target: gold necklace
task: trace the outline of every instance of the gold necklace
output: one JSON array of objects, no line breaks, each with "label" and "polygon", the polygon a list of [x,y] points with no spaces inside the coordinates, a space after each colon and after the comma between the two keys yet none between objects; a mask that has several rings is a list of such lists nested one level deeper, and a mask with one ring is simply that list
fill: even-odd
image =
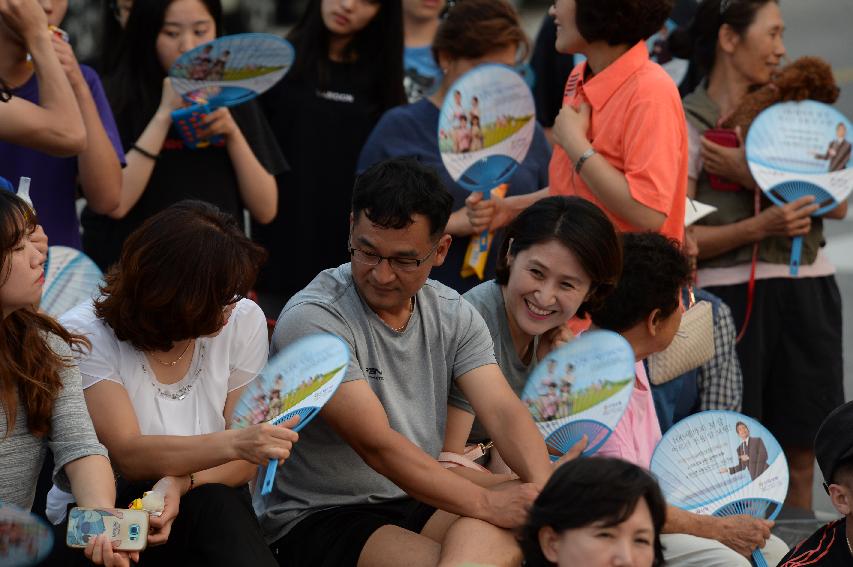
[{"label": "gold necklace", "polygon": [[165,362],[156,357],[153,353],[149,353],[154,360],[162,365],[169,367],[173,367],[180,361],[181,361],[184,356],[187,352],[190,345],[194,343],[194,338],[188,341],[186,346],[182,353],[177,357],[177,359],[171,362]]},{"label": "gold necklace", "polygon": [[411,319],[413,314],[414,304],[414,297],[412,297],[410,303],[410,308],[408,316],[405,322],[400,326],[395,328],[389,325],[387,326],[395,332],[400,333],[405,329]]}]

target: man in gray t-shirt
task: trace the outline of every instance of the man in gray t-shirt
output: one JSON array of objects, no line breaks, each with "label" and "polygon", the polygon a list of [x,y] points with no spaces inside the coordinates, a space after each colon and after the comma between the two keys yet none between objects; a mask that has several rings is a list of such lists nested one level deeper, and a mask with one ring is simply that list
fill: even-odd
[{"label": "man in gray t-shirt", "polygon": [[[453,201],[434,172],[409,159],[396,159],[378,164],[360,176],[354,189],[350,244],[352,263],[325,271],[287,303],[276,325],[271,348],[274,353],[305,335],[321,332],[335,333],[348,343],[352,358],[343,383],[316,420],[304,429],[289,461],[279,470],[273,494],[255,501],[263,528],[282,565],[391,565],[405,555],[407,563],[418,565],[473,562],[500,565],[520,564],[520,552],[509,530],[525,521],[526,509],[552,470],[543,441],[527,410],[512,391],[495,362],[492,340],[482,317],[452,289],[427,278],[431,268],[443,262],[451,240],[444,231]],[[490,490],[466,478],[472,471],[446,470],[435,460],[443,444],[449,392],[453,383],[464,393],[504,457],[523,482]]]}]

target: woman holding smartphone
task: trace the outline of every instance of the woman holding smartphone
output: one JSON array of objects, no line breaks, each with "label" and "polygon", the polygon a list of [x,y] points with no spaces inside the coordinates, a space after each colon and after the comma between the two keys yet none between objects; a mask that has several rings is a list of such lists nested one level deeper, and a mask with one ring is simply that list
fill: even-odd
[{"label": "woman holding smartphone", "polygon": [[[743,411],[766,425],[782,444],[791,470],[791,482],[786,504],[811,509],[814,453],[811,448],[814,435],[825,416],[844,401],[842,386],[841,302],[833,267],[820,251],[823,241],[823,219],[810,217],[818,206],[807,196],[779,208],[763,198],[749,171],[741,131],[720,131],[716,127],[736,109],[751,88],[768,83],[785,54],[783,38],[784,24],[777,0],[703,0],[691,25],[670,39],[677,56],[692,58],[692,63],[708,78],[684,100],[690,144],[689,194],[719,210],[699,221],[693,230],[699,247],[698,282],[730,306],[738,329],[749,322],[737,348],[743,375]],[[788,277],[792,236],[804,236],[802,260],[798,278]],[[829,218],[843,218],[848,210],[846,202],[825,216]],[[790,399],[798,399],[802,411],[790,412]]]}]

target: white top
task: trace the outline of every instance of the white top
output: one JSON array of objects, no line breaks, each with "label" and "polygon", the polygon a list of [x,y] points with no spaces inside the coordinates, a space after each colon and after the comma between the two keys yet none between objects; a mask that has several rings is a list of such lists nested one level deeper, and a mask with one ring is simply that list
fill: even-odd
[{"label": "white top", "polygon": [[225,430],[223,411],[228,393],[251,382],[267,363],[268,345],[266,320],[259,306],[250,300],[242,299],[236,306],[227,324],[217,336],[197,338],[189,371],[179,382],[167,386],[158,382],[144,354],[129,343],[117,339],[112,329],[95,315],[91,302],[79,305],[62,316],[60,321],[69,331],[85,335],[93,345],[90,352],[75,353],[85,389],[103,380],[108,380],[124,386],[133,405],[142,435],[201,435]]}]

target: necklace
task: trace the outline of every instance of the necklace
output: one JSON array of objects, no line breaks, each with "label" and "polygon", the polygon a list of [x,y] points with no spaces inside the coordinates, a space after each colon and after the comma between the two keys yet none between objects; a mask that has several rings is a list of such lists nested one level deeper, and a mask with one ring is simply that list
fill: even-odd
[{"label": "necklace", "polygon": [[392,327],[386,323],[387,326],[397,333],[401,333],[407,326],[413,314],[414,306],[414,297],[412,297],[410,303],[410,307],[408,317],[402,325],[398,327]]},{"label": "necklace", "polygon": [[154,360],[164,366],[170,367],[174,367],[177,363],[181,361],[184,356],[187,352],[190,346],[194,342],[194,338],[188,341],[186,346],[180,355],[174,361],[170,362],[164,362],[152,354],[154,353],[149,353]]}]

